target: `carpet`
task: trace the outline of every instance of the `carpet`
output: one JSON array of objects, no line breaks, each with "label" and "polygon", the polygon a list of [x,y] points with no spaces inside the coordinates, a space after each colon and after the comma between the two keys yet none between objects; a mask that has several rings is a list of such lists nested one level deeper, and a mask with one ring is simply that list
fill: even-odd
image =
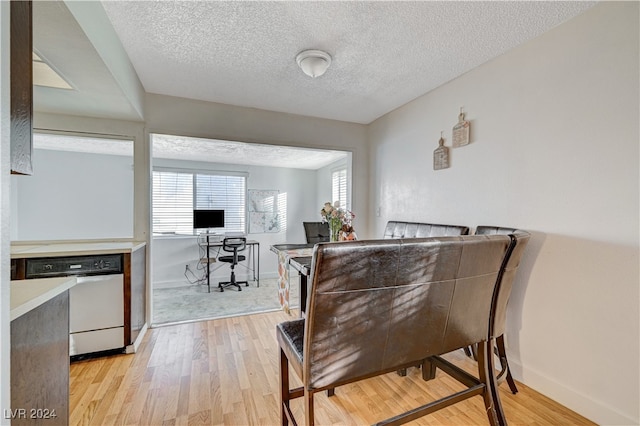
[{"label": "carpet", "polygon": [[[205,320],[280,310],[278,299],[278,288],[276,279],[261,279],[259,288],[254,281],[249,281],[249,287],[242,285],[242,292],[233,287],[226,288],[224,292],[220,292],[216,285],[211,287],[211,293],[208,293],[206,284],[181,285],[170,288],[153,289],[153,314],[152,325],[165,325],[174,323]],[[295,308],[299,307],[299,284],[297,280],[292,280],[290,294],[290,307]]]}]

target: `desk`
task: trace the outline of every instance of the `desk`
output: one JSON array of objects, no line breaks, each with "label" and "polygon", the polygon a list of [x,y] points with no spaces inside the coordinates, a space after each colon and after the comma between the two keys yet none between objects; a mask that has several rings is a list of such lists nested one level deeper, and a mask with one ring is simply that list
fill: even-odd
[{"label": "desk", "polygon": [[[223,241],[212,241],[211,239],[212,235],[202,235],[198,240],[198,244],[206,249],[206,257],[200,260],[202,263],[206,263],[206,270],[208,292],[210,292],[210,264],[216,262],[223,244]],[[253,281],[255,281],[259,287],[260,245],[259,241],[253,240],[246,240],[246,244],[251,250],[252,267],[250,268],[240,263],[239,264],[252,271],[253,275]],[[216,249],[214,258],[211,255],[211,250],[212,248]],[[214,271],[220,268],[218,266]],[[256,253],[256,248],[257,250],[257,256]]]},{"label": "desk", "polygon": [[306,316],[306,305],[308,285],[308,278],[311,272],[311,268],[312,256],[303,256],[301,257],[291,257],[289,260],[289,265],[299,272],[300,280],[300,316],[301,318]]},{"label": "desk", "polygon": [[[289,259],[293,257],[307,256],[311,256],[315,244],[278,244],[270,246],[270,250],[278,256],[278,283],[279,301],[282,308],[286,313],[290,313],[289,300],[289,291],[290,287],[289,276]],[[303,304],[302,293],[301,295],[301,305]]]}]

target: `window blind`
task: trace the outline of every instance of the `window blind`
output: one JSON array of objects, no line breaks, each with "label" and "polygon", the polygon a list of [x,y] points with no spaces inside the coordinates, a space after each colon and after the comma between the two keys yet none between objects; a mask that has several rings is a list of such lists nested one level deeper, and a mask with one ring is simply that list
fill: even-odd
[{"label": "window blind", "polygon": [[339,201],[341,207],[348,209],[350,208],[347,203],[347,169],[341,169],[333,172],[332,175],[332,202]]},{"label": "window blind", "polygon": [[245,232],[246,180],[244,177],[223,175],[212,175],[198,174],[194,176],[195,182],[195,209],[223,209],[225,212],[225,232]]},{"label": "window blind", "polygon": [[193,209],[221,209],[225,211],[225,229],[215,229],[220,232],[245,232],[246,186],[246,177],[202,173],[163,171],[153,171],[153,234],[183,234],[190,235],[194,234],[193,223]]},{"label": "window blind", "polygon": [[191,174],[187,173],[165,172],[159,172],[153,171],[153,204],[152,202],[153,213],[152,223],[153,227],[153,233],[162,234],[193,234],[192,221],[193,209],[192,205],[193,199],[193,179]]}]

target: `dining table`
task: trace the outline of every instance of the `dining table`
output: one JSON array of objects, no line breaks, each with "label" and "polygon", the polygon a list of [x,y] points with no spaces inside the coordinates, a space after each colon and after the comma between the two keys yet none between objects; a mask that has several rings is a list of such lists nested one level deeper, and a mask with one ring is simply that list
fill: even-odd
[{"label": "dining table", "polygon": [[[279,302],[283,311],[290,314],[290,267],[296,268],[297,262],[295,265],[291,263],[291,259],[306,257],[311,257],[315,243],[297,244],[284,243],[282,244],[275,244],[270,246],[270,250],[278,256],[278,292]],[[306,302],[306,284],[308,274],[303,274],[297,269],[300,274],[301,287],[300,291],[300,295],[301,315],[302,313],[302,308]],[[304,280],[304,285],[301,284]]]},{"label": "dining table", "polygon": [[289,265],[294,269],[298,271],[300,279],[299,281],[300,285],[299,295],[300,305],[299,315],[301,318],[305,317],[306,311],[306,305],[308,290],[308,277],[310,276],[311,270],[312,256],[297,256],[289,258]]}]

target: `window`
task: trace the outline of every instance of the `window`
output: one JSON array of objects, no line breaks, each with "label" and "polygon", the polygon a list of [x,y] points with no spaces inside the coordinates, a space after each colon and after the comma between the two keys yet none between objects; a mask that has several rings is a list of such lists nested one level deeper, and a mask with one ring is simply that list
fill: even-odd
[{"label": "window", "polygon": [[246,176],[240,176],[202,172],[162,171],[153,171],[153,234],[193,234],[193,209],[225,209],[225,228],[217,231],[226,232],[245,232],[245,212]]},{"label": "window", "polygon": [[244,177],[236,176],[196,174],[195,177],[196,184],[195,199],[195,207],[198,209],[221,209],[225,211],[225,231],[241,232],[245,232],[245,196],[246,192],[245,187],[246,181]]},{"label": "window", "polygon": [[161,172],[153,171],[153,234],[169,234],[173,233],[184,234],[193,234],[192,224],[193,198],[193,177],[190,173]]},{"label": "window", "polygon": [[339,201],[341,207],[345,208],[349,208],[347,201],[347,172],[346,168],[342,169],[333,171],[332,176],[332,202]]}]

